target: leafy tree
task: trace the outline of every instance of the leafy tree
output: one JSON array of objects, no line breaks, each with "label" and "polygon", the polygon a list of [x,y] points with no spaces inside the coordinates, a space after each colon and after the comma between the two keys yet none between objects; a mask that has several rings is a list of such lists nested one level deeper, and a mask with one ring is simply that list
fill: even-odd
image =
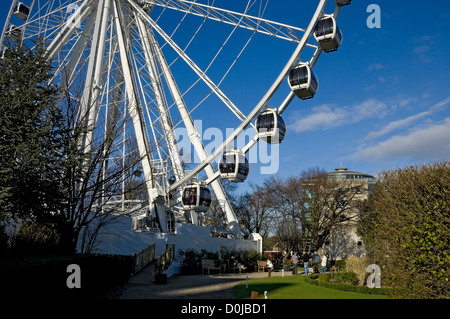
[{"label": "leafy tree", "polygon": [[372,224],[369,232],[371,247],[382,266],[382,280],[388,286],[395,287],[398,297],[411,298],[450,298],[449,273],[450,257],[449,253],[450,231],[450,209],[449,205],[450,183],[450,162],[442,162],[433,164],[414,166],[396,170],[382,172],[375,188],[375,195],[371,198],[365,222]]},{"label": "leafy tree", "polygon": [[[139,157],[131,156],[124,161],[112,163],[107,160],[115,156],[113,143],[124,123],[120,114],[116,112],[109,112],[108,117],[109,124],[107,130],[85,145],[86,135],[95,128],[88,127],[86,118],[80,110],[79,99],[74,89],[54,87],[48,83],[52,76],[52,70],[42,47],[38,45],[33,51],[20,47],[9,48],[4,58],[0,60],[0,159],[0,222],[2,233],[0,237],[5,241],[4,231],[6,223],[22,223],[24,228],[17,238],[22,244],[42,246],[58,245],[60,252],[71,253],[75,251],[81,234],[83,234],[82,247],[83,251],[88,252],[94,247],[94,242],[101,227],[115,219],[118,215],[109,213],[119,210],[117,205],[110,204],[113,199],[121,198],[123,183],[127,186],[125,191],[128,199],[143,195],[139,190],[143,181],[139,183],[133,174],[138,168]],[[96,101],[89,107],[96,107]],[[131,146],[129,154],[134,154]],[[39,236],[32,235],[35,231]]]},{"label": "leafy tree", "polygon": [[55,88],[47,85],[51,75],[51,67],[44,57],[42,47],[38,46],[34,52],[22,47],[15,47],[7,48],[4,56],[0,61],[0,209],[0,221],[5,225],[8,221],[29,219],[36,220],[42,223],[47,223],[60,200],[60,182],[54,178],[54,171],[60,157],[61,140],[59,134],[60,130],[59,113],[54,103]]}]

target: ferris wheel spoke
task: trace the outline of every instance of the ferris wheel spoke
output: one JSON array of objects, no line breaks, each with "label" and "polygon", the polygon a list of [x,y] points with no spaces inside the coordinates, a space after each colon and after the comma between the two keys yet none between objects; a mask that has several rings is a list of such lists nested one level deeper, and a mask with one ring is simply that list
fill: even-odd
[{"label": "ferris wheel spoke", "polygon": [[[154,45],[153,52],[160,69],[163,74],[181,117],[195,150],[201,161],[202,161],[208,157],[205,148],[192,120],[190,113],[185,104],[174,78],[162,52],[155,38],[149,29],[149,36]],[[224,203],[224,210],[230,227],[236,230],[236,234],[238,235],[237,229],[239,229],[236,216],[227,198],[224,190],[220,181],[215,180],[210,184],[218,200]],[[133,1],[129,1],[136,10],[141,18],[148,23],[152,22],[148,15],[144,14],[141,8],[136,6]],[[212,164],[208,163],[204,166],[204,170],[208,178],[213,176],[215,172]],[[176,182],[184,181],[180,184],[185,185],[188,181],[184,177],[185,175]],[[221,91],[211,82],[211,85],[216,88],[216,93]],[[190,59],[186,55],[182,54],[182,58]],[[199,74],[204,74],[197,66]],[[222,98],[227,98],[224,93]],[[167,35],[166,39],[171,39]],[[178,52],[182,53],[181,48]],[[165,32],[161,33],[165,36]],[[207,78],[205,75],[203,79]]]},{"label": "ferris wheel spoke", "polygon": [[[259,17],[223,9],[213,6],[185,0],[147,0],[146,2],[150,4],[198,16],[249,30],[296,43],[300,43],[303,34],[306,30],[302,28],[280,23]],[[315,47],[315,45],[307,44],[307,46]]]},{"label": "ferris wheel spoke", "polygon": [[97,1],[85,0],[76,10],[73,14],[74,19],[68,19],[64,24],[64,25],[46,49],[47,56],[51,59],[55,56],[60,49],[69,41],[72,35],[76,30],[81,23],[94,9],[96,7]]},{"label": "ferris wheel spoke", "polygon": [[[166,102],[159,75],[157,65],[154,58],[155,54],[152,49],[155,46],[151,44],[154,37],[150,37],[149,32],[146,28],[144,23],[138,15],[136,18],[136,22],[143,48],[148,72],[155,97],[155,103],[158,109],[159,117],[169,151],[171,160],[173,161],[175,179],[178,179],[184,175],[183,170],[182,163],[176,143],[176,138],[174,135],[172,122],[170,115],[166,106]],[[153,131],[153,125],[151,125]]]},{"label": "ferris wheel spoke", "polygon": [[185,51],[181,49],[169,35],[152,19],[133,1],[129,0],[130,4],[137,10],[141,18],[151,25],[151,26],[171,47],[203,81],[216,95],[232,112],[236,117],[242,121],[246,117],[240,110],[219,88],[191,58],[187,55]]},{"label": "ferris wheel spoke", "polygon": [[320,0],[316,10],[302,39],[286,65],[270,88],[244,121],[243,120],[233,133],[229,135],[223,143],[207,158],[181,180],[175,183],[169,187],[169,190],[180,186],[184,182],[190,179],[216,158],[233,142],[236,137],[244,131],[262,110],[270,99],[272,98],[276,91],[287,76],[290,70],[299,58],[304,49],[307,42],[312,34],[317,21],[323,13],[327,0]]},{"label": "ferris wheel spoke", "polygon": [[[229,2],[223,2],[227,9],[219,8],[213,0],[29,0],[30,6],[14,0],[7,18],[2,36],[18,45],[26,45],[34,49],[39,40],[43,40],[47,56],[55,70],[50,82],[60,88],[56,101],[62,107],[73,107],[74,116],[81,120],[74,125],[86,125],[94,128],[83,136],[78,146],[86,151],[106,142],[105,149],[97,156],[102,157],[99,169],[105,180],[116,167],[128,168],[123,174],[122,189],[113,194],[115,201],[121,200],[124,212],[126,199],[125,175],[136,175],[137,180],[143,187],[138,194],[130,194],[132,200],[141,201],[141,205],[134,208],[158,221],[161,233],[171,229],[166,223],[170,218],[170,212],[177,210],[211,209],[210,205],[197,204],[189,208],[184,207],[185,191],[194,184],[200,198],[200,186],[213,191],[225,215],[230,229],[238,238],[241,234],[237,220],[219,177],[235,182],[243,182],[248,174],[248,161],[244,155],[262,139],[270,144],[270,139],[260,133],[262,119],[269,113],[273,114],[273,127],[287,129],[281,115],[303,87],[293,88],[292,74],[300,74],[298,68],[306,66],[311,71],[323,52],[335,50],[342,40],[342,35],[332,35],[335,44],[324,44],[329,39],[319,38],[315,31],[331,22],[337,31],[336,21],[340,6],[331,15],[323,14],[327,0],[317,0],[316,10],[306,29],[264,19],[263,14],[266,9],[266,0],[249,0],[240,2],[246,10],[237,9]],[[222,90],[228,79],[235,75],[230,70],[239,66],[241,54],[250,50],[247,46],[255,35],[262,35],[261,39],[269,41],[276,39],[296,43],[297,47],[272,85],[251,110],[241,111]],[[241,122],[211,154],[207,153],[202,136],[194,125],[192,114],[198,114],[213,94],[217,96],[221,101]],[[179,150],[177,128],[184,128],[200,162],[187,169]],[[255,126],[256,133],[246,146],[234,153],[234,172],[227,172],[226,157],[230,152],[229,147],[249,126]],[[186,52],[205,39],[202,27],[220,27],[224,33],[217,29],[217,42],[211,42],[211,49],[220,48],[215,52],[194,52],[191,58]],[[275,109],[267,107],[275,93],[282,94],[281,85],[287,79],[291,90],[279,107]],[[315,53],[301,62],[300,57],[305,47],[312,47]],[[233,55],[224,57],[230,47],[238,36],[241,48],[233,47]],[[186,68],[190,74],[179,79],[173,76]],[[205,181],[198,181],[199,174],[205,174]],[[219,157],[217,172],[213,161]],[[17,10],[16,3],[21,3],[23,11]],[[196,27],[185,22],[199,22]],[[174,63],[182,60],[187,66]],[[10,20],[21,25],[10,25]],[[66,106],[63,100],[64,96],[68,98]],[[176,193],[183,196],[177,200]],[[182,94],[178,86],[184,87]]]}]

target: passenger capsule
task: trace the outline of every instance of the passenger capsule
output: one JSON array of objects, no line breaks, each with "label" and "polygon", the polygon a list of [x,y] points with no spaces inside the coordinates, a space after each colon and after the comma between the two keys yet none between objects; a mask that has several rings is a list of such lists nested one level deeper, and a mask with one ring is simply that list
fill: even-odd
[{"label": "passenger capsule", "polygon": [[271,144],[281,143],[285,136],[286,132],[286,125],[283,119],[276,109],[268,108],[259,115],[256,120],[256,128],[259,138]]},{"label": "passenger capsule", "polygon": [[208,211],[212,201],[211,192],[207,186],[202,182],[192,182],[186,186],[183,190],[182,201],[183,208],[186,210],[192,210],[202,212]]},{"label": "passenger capsule", "polygon": [[335,1],[338,6],[342,6],[349,5],[351,2],[351,0],[335,0]]},{"label": "passenger capsule", "polygon": [[243,152],[236,149],[225,152],[219,160],[218,167],[220,174],[222,178],[227,179],[233,182],[243,182],[247,177],[249,173],[249,164],[248,160]]},{"label": "passenger capsule", "polygon": [[313,98],[316,93],[318,89],[318,82],[317,78],[312,70],[309,65],[305,63],[301,63],[291,70],[288,77],[288,81],[291,89],[299,98],[303,100]]},{"label": "passenger capsule", "polygon": [[30,9],[28,6],[21,2],[18,2],[14,9],[14,15],[19,18],[25,21],[27,20],[30,13]]},{"label": "passenger capsule", "polygon": [[342,34],[340,30],[337,25],[336,20],[333,16],[325,15],[316,23],[314,32],[314,36],[319,45],[323,51],[328,52],[336,51],[342,42]]},{"label": "passenger capsule", "polygon": [[20,42],[22,37],[22,32],[20,28],[12,24],[10,24],[5,34],[6,38],[9,40],[16,42]]}]

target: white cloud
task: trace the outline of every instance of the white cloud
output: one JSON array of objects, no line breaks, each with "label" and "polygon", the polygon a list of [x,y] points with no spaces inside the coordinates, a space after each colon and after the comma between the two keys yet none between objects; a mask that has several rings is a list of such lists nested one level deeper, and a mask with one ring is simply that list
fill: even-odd
[{"label": "white cloud", "polygon": [[431,50],[431,47],[427,45],[421,45],[423,46],[418,46],[413,49],[413,52],[418,54],[422,54]]},{"label": "white cloud", "polygon": [[375,63],[370,65],[369,64],[368,69],[369,71],[376,70],[380,70],[384,68],[384,65],[377,63]]},{"label": "white cloud", "polygon": [[358,151],[347,157],[355,160],[374,161],[386,161],[401,158],[406,158],[417,161],[426,160],[441,160],[450,158],[450,116],[440,123],[435,124],[413,131],[407,135],[397,135],[377,144]]},{"label": "white cloud", "polygon": [[369,140],[373,139],[378,138],[400,128],[408,126],[415,121],[430,115],[434,113],[444,109],[450,102],[450,96],[442,101],[432,106],[429,110],[410,116],[406,118],[394,121],[390,123],[380,130],[375,132],[371,132],[362,140]]},{"label": "white cloud", "polygon": [[387,114],[387,105],[384,103],[375,99],[369,99],[352,107],[345,106],[343,107],[338,107],[330,105],[322,105],[314,108],[312,113],[303,117],[296,119],[293,124],[289,125],[289,128],[298,133],[299,132],[330,129],[348,124],[354,123],[371,118],[381,118]]},{"label": "white cloud", "polygon": [[437,35],[427,35],[419,37],[414,37],[413,40],[416,43],[421,44],[416,46],[413,49],[413,53],[416,54],[420,62],[425,63],[429,63],[432,61],[431,57],[425,54],[432,50],[432,48],[434,45],[434,41],[433,41],[436,36]]}]

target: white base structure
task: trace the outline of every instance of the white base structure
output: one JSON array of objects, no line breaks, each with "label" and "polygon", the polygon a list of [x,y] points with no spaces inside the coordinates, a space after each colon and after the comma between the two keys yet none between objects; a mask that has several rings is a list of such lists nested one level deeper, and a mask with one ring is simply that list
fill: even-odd
[{"label": "white base structure", "polygon": [[[201,249],[212,252],[219,252],[222,246],[233,251],[257,251],[262,253],[262,237],[258,234],[251,234],[248,239],[240,239],[211,237],[211,233],[210,228],[191,224],[179,223],[176,224],[176,229],[174,233],[151,233],[144,231],[136,231],[132,229],[132,218],[124,216],[117,218],[114,222],[102,227],[96,239],[96,244],[90,253],[132,256],[151,245],[155,244],[155,258],[162,254],[166,250],[166,245],[171,244],[175,245],[175,260],[170,270],[170,275],[180,273],[180,261],[177,257],[180,250],[184,251],[191,249],[200,252]],[[79,245],[79,252],[81,246],[82,236],[80,236]]]}]

